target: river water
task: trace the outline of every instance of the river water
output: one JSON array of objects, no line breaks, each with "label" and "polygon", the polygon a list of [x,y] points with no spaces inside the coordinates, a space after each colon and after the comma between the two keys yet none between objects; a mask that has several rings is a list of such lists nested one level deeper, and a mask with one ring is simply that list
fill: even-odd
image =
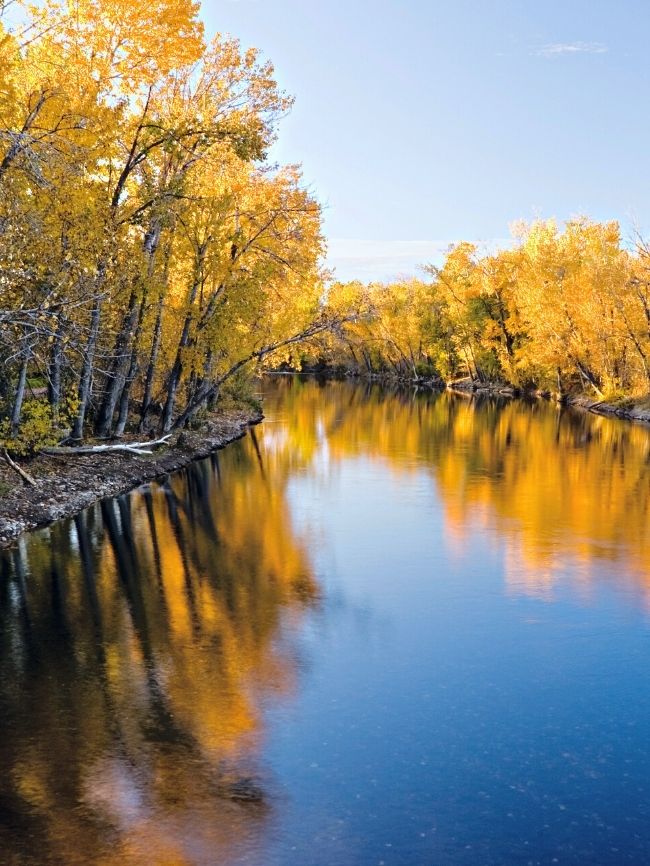
[{"label": "river water", "polygon": [[282,378],[264,384],[267,421],[240,442],[172,477],[27,536],[0,560],[0,864],[14,866],[381,866],[552,864],[648,864],[650,854],[650,430],[542,403],[496,402]]}]

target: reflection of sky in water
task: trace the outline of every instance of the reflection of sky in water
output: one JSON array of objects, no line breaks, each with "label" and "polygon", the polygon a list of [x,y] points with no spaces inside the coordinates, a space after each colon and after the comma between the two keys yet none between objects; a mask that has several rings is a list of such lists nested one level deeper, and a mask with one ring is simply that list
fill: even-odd
[{"label": "reflection of sky in water", "polygon": [[575,548],[535,567],[522,547],[521,528],[512,518],[509,533],[483,503],[467,508],[463,521],[449,519],[443,491],[426,462],[415,455],[333,456],[330,449],[318,447],[308,468],[291,477],[287,492],[296,534],[309,538],[315,569],[328,599],[304,636],[309,661],[297,708],[272,713],[267,755],[289,797],[280,839],[263,862],[328,864],[503,863],[644,863],[650,855],[648,772],[650,761],[644,730],[650,708],[647,680],[647,620],[635,570],[625,573],[626,550],[605,549],[604,561],[580,558],[581,549],[597,547],[599,539],[573,539]]},{"label": "reflection of sky in water", "polygon": [[[26,539],[21,550],[1,560],[5,582],[0,608],[0,756],[5,773],[0,784],[0,840],[12,866],[88,863],[217,866],[412,866],[424,864],[650,863],[650,757],[646,734],[650,714],[648,588],[648,431],[535,404],[474,405],[451,397],[388,396],[342,383],[321,387],[286,379],[268,387],[267,421],[253,436],[174,478]],[[263,803],[243,803],[228,796],[250,776],[262,787]]]}]

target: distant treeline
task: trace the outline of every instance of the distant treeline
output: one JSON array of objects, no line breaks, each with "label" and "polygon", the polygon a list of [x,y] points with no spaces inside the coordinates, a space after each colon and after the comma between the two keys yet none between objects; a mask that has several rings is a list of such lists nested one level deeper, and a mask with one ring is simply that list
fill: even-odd
[{"label": "distant treeline", "polygon": [[465,242],[451,248],[442,267],[427,267],[428,279],[413,279],[386,284],[338,283],[331,292],[350,306],[363,304],[368,314],[339,332],[339,337],[324,344],[321,358],[328,363],[370,374],[383,374],[412,379],[438,377],[447,381],[467,376],[478,383],[503,382],[522,388],[549,390],[556,392],[583,391],[600,396],[646,395],[650,390],[650,251],[640,240],[634,252],[623,249],[618,224],[576,219],[561,229],[552,221],[517,226],[512,248],[481,256],[476,246]]}]

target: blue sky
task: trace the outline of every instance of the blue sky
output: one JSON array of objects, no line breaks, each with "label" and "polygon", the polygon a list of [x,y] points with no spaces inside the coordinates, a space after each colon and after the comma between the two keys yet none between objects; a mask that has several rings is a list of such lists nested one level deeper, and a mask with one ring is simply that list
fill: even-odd
[{"label": "blue sky", "polygon": [[325,206],[325,230],[330,243],[330,260],[340,278],[386,279],[398,273],[414,273],[418,263],[438,259],[447,244],[464,238],[492,245],[505,242],[512,220],[555,216],[559,221],[581,212],[597,219],[618,219],[630,235],[634,225],[650,230],[650,122],[647,101],[649,79],[650,3],[643,0],[422,0],[203,0],[203,13],[209,33],[218,30],[238,36],[245,46],[256,45],[274,62],[279,83],[297,98],[292,114],[283,121],[273,159],[303,164],[305,180]]}]

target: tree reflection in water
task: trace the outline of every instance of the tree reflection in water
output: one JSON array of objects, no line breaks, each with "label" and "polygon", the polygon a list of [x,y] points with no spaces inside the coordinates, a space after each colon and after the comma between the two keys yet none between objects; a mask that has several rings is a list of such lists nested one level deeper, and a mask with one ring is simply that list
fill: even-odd
[{"label": "tree reflection in water", "polygon": [[319,389],[310,382],[284,379],[276,383],[267,400],[269,415],[281,409],[283,417],[282,449],[290,449],[294,465],[312,462],[325,440],[330,463],[357,456],[382,461],[399,476],[428,471],[445,516],[445,531],[450,543],[461,549],[469,533],[490,529],[495,544],[504,545],[507,554],[504,578],[509,590],[550,597],[554,582],[570,561],[580,564],[585,580],[579,591],[588,593],[591,573],[596,564],[619,564],[650,600],[650,534],[647,527],[650,510],[650,432],[647,425],[627,423],[541,400],[525,401],[494,398],[476,398],[408,389],[390,391],[377,385],[352,387],[344,383],[324,383]]},{"label": "tree reflection in water", "polygon": [[282,489],[265,483],[255,449],[239,446],[234,455],[237,483],[219,488],[219,456],[202,462],[166,482],[96,506],[71,520],[24,538],[11,553],[1,558],[0,713],[2,718],[0,799],[2,863],[180,864],[209,862],[217,849],[224,863],[234,859],[262,832],[268,818],[263,779],[257,779],[256,761],[261,733],[259,702],[263,694],[292,692],[296,662],[282,635],[283,612],[315,603],[317,591],[304,546],[292,533]]}]

